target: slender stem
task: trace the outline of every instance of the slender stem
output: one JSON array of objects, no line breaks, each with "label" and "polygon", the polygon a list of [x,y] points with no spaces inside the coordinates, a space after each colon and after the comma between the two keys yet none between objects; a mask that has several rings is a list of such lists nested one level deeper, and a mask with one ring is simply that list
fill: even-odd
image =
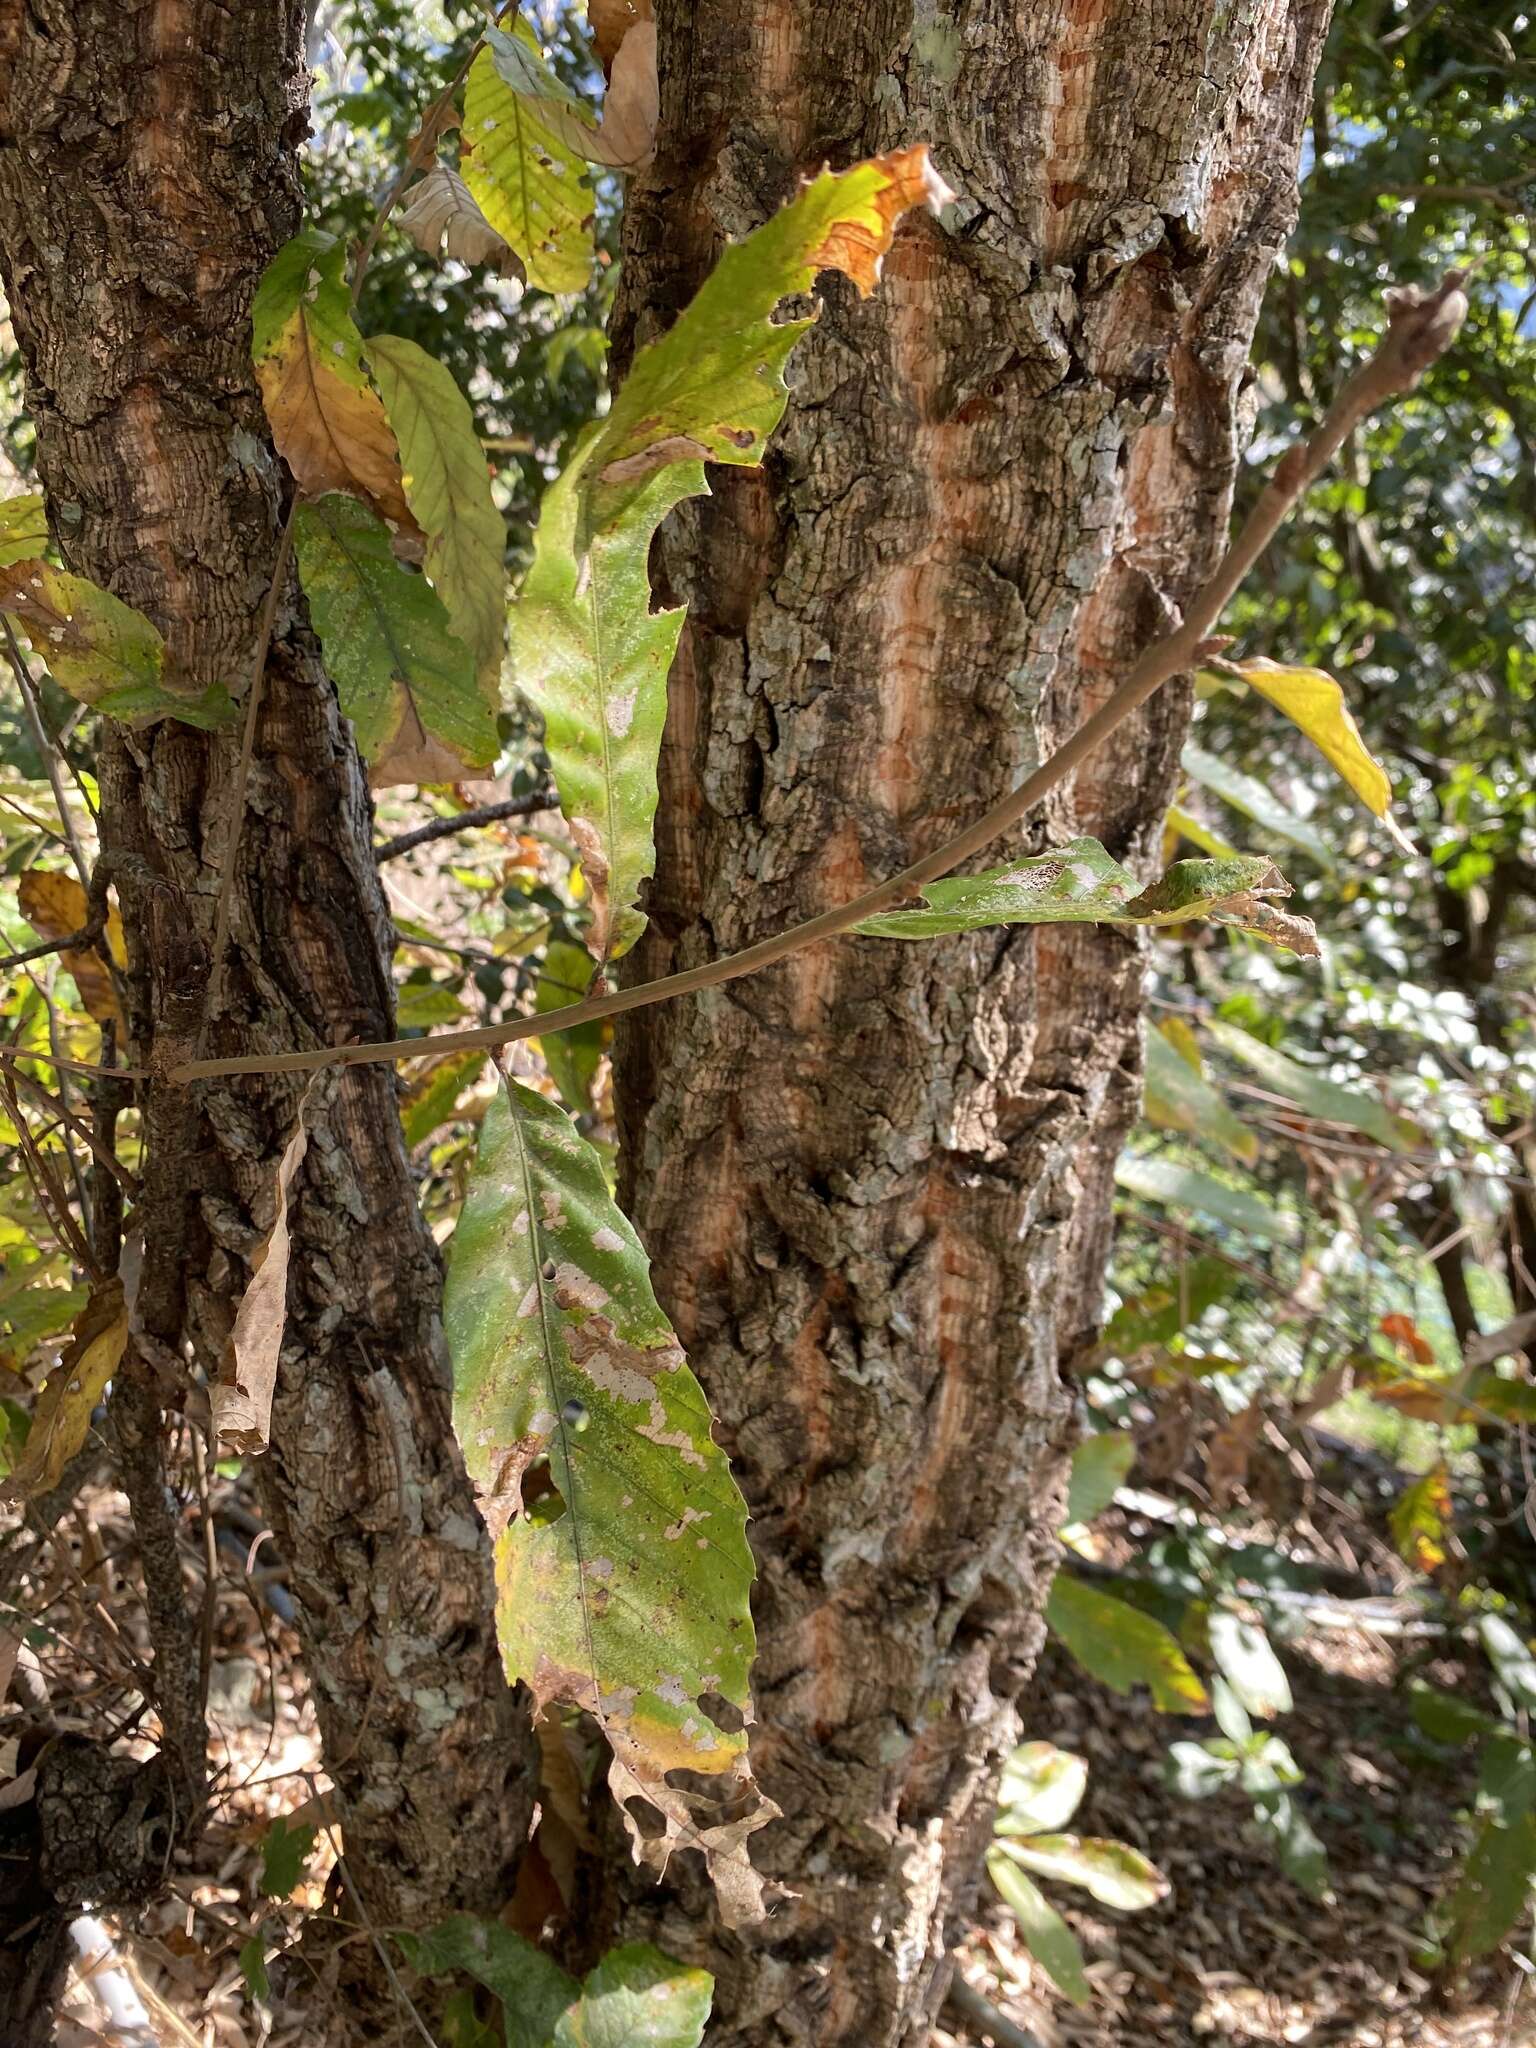
[{"label": "slender stem", "polygon": [[375,847],[375,863],[383,864],[430,842],[505,820],[523,818],[558,808],[558,794],[552,789],[541,789],[526,795],[492,803],[433,820],[422,826]]},{"label": "slender stem", "polygon": [[68,806],[60,767],[59,750],[46,731],[34,687],[10,619],[6,617],[3,622],[7,658],[17,682],[32,737],[42,756],[59,814],[61,826],[82,885],[89,894],[91,883],[90,866]]},{"label": "slender stem", "polygon": [[955,837],[863,895],[734,954],[659,980],[608,993],[535,1017],[417,1040],[392,1041],[267,1056],[190,1061],[170,1069],[168,1078],[178,1083],[250,1072],[299,1072],[327,1066],[414,1060],[464,1048],[488,1050],[709,988],[775,964],[807,946],[846,933],[861,921],[912,897],[1012,828],[1172,677],[1196,666],[1222,613],[1307,487],[1322,473],[1353,427],[1389,398],[1410,389],[1453,339],[1466,308],[1460,271],[1450,271],[1436,292],[1422,298],[1411,292],[1389,294],[1389,327],[1376,353],[1353,373],[1312,435],[1282,456],[1243,527],[1177,627],[1145,649],[1111,697],[1021,784]]}]

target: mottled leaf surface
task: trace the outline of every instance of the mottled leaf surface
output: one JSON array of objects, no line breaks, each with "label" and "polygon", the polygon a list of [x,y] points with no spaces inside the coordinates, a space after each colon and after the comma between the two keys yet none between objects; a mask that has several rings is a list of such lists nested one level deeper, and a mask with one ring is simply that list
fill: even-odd
[{"label": "mottled leaf surface", "polygon": [[[592,197],[582,157],[537,117],[531,95],[514,90],[498,67],[495,51],[487,47],[476,57],[466,81],[459,170],[487,222],[519,258],[530,285],[554,293],[577,293],[586,286],[593,266]],[[564,94],[539,60],[537,42],[526,22],[519,22],[514,33],[531,65],[536,63],[558,93]]]},{"label": "mottled leaf surface", "polygon": [[[704,1850],[728,1915],[741,1920],[759,1909],[758,1887],[742,1844],[774,1811],[754,1796],[747,1753],[753,1638],[745,1506],[711,1432],[706,1401],[651,1290],[647,1262],[632,1228],[610,1198],[599,1157],[558,1106],[514,1082],[485,1115],[473,1177],[450,1249],[445,1318],[455,1377],[455,1425],[495,1543],[500,1641],[509,1675],[527,1682],[539,1706],[579,1706],[597,1717],[613,1750],[610,1783],[621,1804],[638,1793],[666,1817],[663,1837],[636,1841],[636,1855],[660,1868],[681,1842]],[[736,1819],[711,1821],[665,1775],[679,1770],[714,1780]],[[711,1718],[706,1702],[727,1701],[734,1733]]]}]

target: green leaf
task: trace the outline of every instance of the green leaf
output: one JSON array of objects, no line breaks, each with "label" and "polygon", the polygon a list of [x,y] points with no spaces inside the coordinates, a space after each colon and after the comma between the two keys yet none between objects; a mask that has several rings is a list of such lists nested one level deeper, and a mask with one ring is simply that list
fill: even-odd
[{"label": "green leaf", "polygon": [[1167,1762],[1167,1776],[1172,1788],[1181,1795],[1193,1799],[1203,1799],[1231,1785],[1238,1777],[1240,1766],[1235,1756],[1201,1742],[1179,1741],[1170,1745]]},{"label": "green leaf", "polygon": [[640,352],[606,419],[591,429],[542,501],[532,566],[510,618],[510,673],[540,710],[565,817],[580,851],[595,916],[586,942],[599,962],[622,955],[643,929],[637,898],[654,865],[652,829],[667,677],[684,615],[649,610],[648,558],[654,529],[677,502],[706,491],[703,460],[755,465],[787,402],[783,363],[809,322],[772,323],[780,298],[809,289],[817,269],[836,266],[869,283],[897,217],[934,190],[922,149],[818,177],[790,205],[742,243],[729,246],[695,298],[666,335]]},{"label": "green leaf", "polygon": [[425,1977],[461,1971],[475,1979],[502,2003],[507,2048],[549,2048],[559,2024],[581,1993],[577,1980],[521,1936],[497,1922],[463,1913],[420,1935],[396,1935],[409,1967]]},{"label": "green leaf", "polygon": [[1536,1755],[1529,1744],[1507,1729],[1499,1728],[1489,1738],[1480,1756],[1478,1790],[1480,1807],[1491,1809],[1501,1825],[1512,1825],[1536,1806]]},{"label": "green leaf", "polygon": [[334,495],[299,508],[295,536],[301,578],[344,713],[352,720],[375,787],[402,782],[442,782],[487,772],[500,747],[492,711],[477,683],[470,651],[452,634],[445,607],[424,576],[408,571],[395,560],[386,528],[366,507],[349,497]]},{"label": "green leaf", "polygon": [[1316,668],[1283,666],[1261,658],[1237,664],[1222,664],[1225,674],[1236,677],[1278,706],[1323,754],[1335,770],[1376,816],[1385,818],[1391,806],[1391,780],[1369,752],[1338,683],[1324,671]]},{"label": "green leaf", "polygon": [[1263,1629],[1225,1608],[1218,1608],[1209,1616],[1208,1631],[1212,1654],[1222,1675],[1248,1713],[1266,1719],[1291,1710],[1293,1701],[1288,1679]]},{"label": "green leaf", "polygon": [[[529,285],[554,293],[577,293],[586,287],[596,260],[592,234],[593,200],[581,158],[536,116],[530,96],[513,89],[498,67],[497,52],[487,47],[476,57],[466,81],[459,170],[488,223],[522,261]],[[514,32],[528,57],[548,80],[552,96],[567,97],[538,60],[536,39],[526,22],[519,21]]]},{"label": "green leaf", "polygon": [[407,1146],[412,1149],[424,1143],[452,1118],[460,1096],[483,1067],[484,1059],[480,1052],[449,1054],[433,1065],[412,1084],[401,1101],[401,1120]]},{"label": "green leaf", "polygon": [[1480,1827],[1449,1904],[1450,1950],[1453,1961],[1467,1962],[1493,1950],[1530,1908],[1532,1878],[1536,1873],[1536,1818],[1526,1812],[1510,1827],[1490,1818]]},{"label": "green leaf", "polygon": [[1271,835],[1305,852],[1327,871],[1334,869],[1333,853],[1319,834],[1301,819],[1262,782],[1229,765],[1191,741],[1187,741],[1181,756],[1182,767],[1195,781],[1232,806]]},{"label": "green leaf", "polygon": [[1260,917],[1266,893],[1289,893],[1266,857],[1241,857],[1225,861],[1176,862],[1150,889],[1138,892],[1135,878],[1094,839],[1077,839],[1048,854],[1017,860],[979,874],[940,879],[920,891],[926,908],[878,913],[853,928],[864,936],[914,940],[997,925],[1090,922],[1176,924],[1208,918],[1249,928],[1270,921]]},{"label": "green leaf", "polygon": [[16,563],[41,558],[51,542],[42,493],[28,493],[0,501],[0,569]]},{"label": "green leaf", "polygon": [[660,470],[631,504],[631,516],[622,526],[595,531],[585,552],[577,555],[577,525],[586,479],[586,457],[581,450],[542,499],[532,564],[510,622],[510,672],[543,714],[546,745],[565,817],[579,850],[595,916],[587,941],[598,961],[622,956],[645,927],[636,907],[642,885],[655,869],[652,827],[657,799],[656,768],[665,716],[667,679],[685,614],[680,610],[651,613],[648,566],[654,527],[681,496],[674,471]]},{"label": "green leaf", "polygon": [[1211,1707],[1219,1727],[1228,1740],[1242,1750],[1253,1742],[1254,1732],[1247,1710],[1234,1688],[1221,1675],[1212,1680],[1211,1693]]},{"label": "green leaf", "polygon": [[611,1950],[586,1977],[578,2001],[561,2017],[553,2037],[554,2048],[698,2048],[710,2014],[714,1984],[711,1974],[676,1963],[651,1945],[642,1943]]},{"label": "green leaf", "polygon": [[1174,1048],[1161,1028],[1148,1031],[1146,1043],[1145,1114],[1154,1125],[1213,1142],[1244,1163],[1252,1166],[1259,1156],[1259,1138],[1232,1110],[1223,1095]]},{"label": "green leaf", "polygon": [[1086,2007],[1091,2001],[1081,1948],[1067,1924],[1008,1853],[1010,1845],[999,1841],[988,1850],[986,1860],[987,1871],[1000,1895],[1013,1912],[1029,1953],[1040,1963],[1060,1991],[1077,2006]]},{"label": "green leaf", "polygon": [[1079,1805],[1086,1787],[1088,1768],[1084,1758],[1037,1740],[1017,1747],[1005,1763],[999,1785],[999,1807],[994,1829],[998,1835],[1025,1836],[1062,1828]]},{"label": "green leaf", "polygon": [[288,1899],[298,1887],[316,1839],[316,1828],[306,1825],[292,1827],[283,1816],[277,1816],[270,1825],[263,1842],[263,1864],[259,1888],[264,1896],[276,1899]]},{"label": "green leaf", "polygon": [[1087,1890],[1098,1902],[1127,1911],[1143,1910],[1155,1904],[1168,1893],[1169,1885],[1155,1865],[1128,1844],[1114,1840],[1064,1834],[1040,1835],[1009,1843],[1008,1852],[1014,1861],[1037,1876],[1062,1881]]},{"label": "green leaf", "polygon": [[1165,817],[1165,847],[1168,847],[1168,836],[1185,839],[1212,857],[1226,859],[1239,857],[1239,849],[1212,828],[1201,818],[1178,803],[1170,804]]},{"label": "green leaf", "polygon": [[1327,1853],[1291,1792],[1279,1789],[1261,1794],[1255,1800],[1254,1821],[1283,1871],[1309,1898],[1326,1903],[1332,1899]]},{"label": "green leaf", "polygon": [[252,307],[252,357],[275,444],[305,494],[316,499],[330,492],[348,492],[367,502],[380,515],[411,535],[417,531],[403,489],[398,448],[380,400],[370,383],[345,277],[345,249],[334,236],[306,227],[278,252],[264,274]]},{"label": "green leaf", "polygon": [[266,1965],[266,1944],[260,1932],[251,1935],[239,1950],[237,1960],[241,1974],[253,1999],[262,2002],[271,2001],[271,1987]]},{"label": "green leaf", "polygon": [[[638,1794],[661,1812],[666,1831],[636,1851],[658,1867],[679,1841],[704,1850],[726,1914],[741,1919],[758,1909],[758,1888],[743,1842],[776,1811],[756,1796],[748,1759],[751,1555],[745,1540],[746,1508],[711,1433],[708,1406],[651,1291],[647,1263],[632,1227],[611,1200],[598,1156],[559,1107],[514,1082],[485,1115],[474,1172],[450,1250],[444,1318],[455,1375],[455,1426],[495,1544],[500,1639],[508,1675],[528,1683],[538,1707],[572,1704],[596,1715],[614,1753],[608,1781],[621,1804]],[[666,1774],[711,1778],[734,1819],[704,1823]],[[725,1701],[717,1721],[706,1702]]]},{"label": "green leaf", "polygon": [[[552,1033],[539,1041],[543,1056],[567,1109],[575,1116],[591,1113],[592,1093],[605,1042],[604,1024],[600,1019]],[[583,948],[556,940],[547,946],[535,993],[535,1013],[544,1014],[575,1003],[585,995],[592,976],[592,962]]]},{"label": "green leaf", "polygon": [[1076,1447],[1071,1462],[1065,1522],[1070,1525],[1090,1522],[1111,1505],[1118,1490],[1124,1484],[1136,1457],[1135,1439],[1130,1431],[1105,1430],[1085,1439]]},{"label": "green leaf", "polygon": [[1318,1119],[1347,1126],[1360,1131],[1393,1150],[1411,1149],[1418,1141],[1417,1133],[1373,1094],[1332,1081],[1308,1067],[1304,1067],[1247,1032],[1220,1019],[1208,1019],[1205,1028],[1216,1044],[1255,1073],[1266,1087]]},{"label": "green leaf", "polygon": [[1116,1184],[1130,1193],[1158,1204],[1187,1208],[1265,1241],[1291,1241],[1296,1235],[1295,1221],[1258,1195],[1232,1187],[1201,1172],[1165,1158],[1123,1154],[1115,1169]]},{"label": "green leaf", "polygon": [[399,445],[406,499],[427,540],[423,568],[442,599],[454,632],[469,650],[492,712],[498,709],[505,609],[505,527],[492,497],[489,473],[471,408],[449,371],[414,342],[397,336],[370,336],[366,349],[388,420]]},{"label": "green leaf", "polygon": [[1135,1685],[1147,1685],[1157,1710],[1172,1713],[1204,1713],[1210,1705],[1204,1688],[1171,1633],[1152,1617],[1064,1571],[1057,1575],[1046,1610],[1046,1623],[1084,1670],[1118,1694],[1127,1695]]},{"label": "green leaf", "polygon": [[1409,1685],[1410,1707],[1416,1725],[1432,1740],[1449,1745],[1458,1745],[1499,1731],[1502,1725],[1492,1716],[1457,1696],[1443,1692],[1415,1679]]},{"label": "green leaf", "polygon": [[204,730],[228,723],[234,709],[223,687],[213,686],[195,696],[175,688],[166,675],[164,642],[154,625],[136,610],[94,584],[36,558],[15,560],[0,568],[0,609],[14,617],[60,687],[82,702],[128,725],[142,725],[170,716]]}]

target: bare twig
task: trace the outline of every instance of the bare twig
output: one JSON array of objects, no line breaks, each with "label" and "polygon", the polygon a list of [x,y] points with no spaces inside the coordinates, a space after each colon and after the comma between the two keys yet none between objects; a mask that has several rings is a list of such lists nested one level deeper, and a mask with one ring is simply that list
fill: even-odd
[{"label": "bare twig", "polygon": [[6,655],[18,685],[32,737],[42,756],[58,810],[61,827],[82,885],[89,893],[91,885],[90,867],[68,806],[60,767],[59,750],[46,731],[30,673],[8,616],[3,621]]},{"label": "bare twig", "polygon": [[505,820],[524,818],[558,808],[558,794],[550,787],[525,795],[488,804],[436,819],[375,847],[375,863],[383,864],[428,843]]},{"label": "bare twig", "polygon": [[1019,2026],[1000,2011],[956,1967],[946,1997],[946,2005],[964,2024],[968,2032],[979,2033],[990,2038],[998,2048],[1042,2048],[1038,2037]]},{"label": "bare twig", "polygon": [[1356,424],[1390,398],[1411,389],[1454,338],[1466,310],[1462,271],[1451,270],[1433,293],[1388,292],[1389,325],[1377,352],[1350,376],[1314,433],[1283,456],[1240,532],[1178,626],[1146,649],[1108,700],[1027,779],[961,833],[870,891],[754,946],[659,980],[611,992],[533,1018],[416,1040],[382,1042],[269,1056],[192,1060],[171,1069],[168,1077],[177,1083],[236,1074],[298,1072],[326,1066],[413,1060],[459,1049],[491,1049],[706,989],[774,965],[806,946],[847,933],[854,925],[909,898],[983,849],[1028,814],[1167,681],[1199,663],[1222,613],[1307,487],[1320,476]]}]

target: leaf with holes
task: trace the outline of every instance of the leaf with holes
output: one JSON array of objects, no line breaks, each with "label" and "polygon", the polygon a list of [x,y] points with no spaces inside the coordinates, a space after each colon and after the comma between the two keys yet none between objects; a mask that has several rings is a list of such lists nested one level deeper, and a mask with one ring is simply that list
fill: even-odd
[{"label": "leaf with holes", "polygon": [[407,534],[417,532],[404,491],[397,443],[365,365],[363,339],[353,319],[342,243],[319,230],[306,227],[280,250],[266,270],[253,302],[252,357],[275,444],[305,495],[316,498],[337,491],[355,494]]},{"label": "leaf with holes", "polygon": [[[597,1717],[613,1753],[608,1781],[621,1805],[638,1796],[664,1815],[665,1833],[645,1840],[631,1816],[637,1858],[661,1869],[679,1844],[703,1849],[727,1916],[739,1924],[762,1907],[744,1839],[776,1811],[755,1793],[747,1751],[753,1637],[745,1506],[710,1430],[709,1409],[651,1289],[647,1262],[632,1228],[609,1196],[599,1157],[558,1106],[512,1081],[487,1112],[465,1205],[450,1248],[445,1318],[455,1377],[455,1426],[495,1544],[500,1642],[509,1676],[527,1682],[539,1707],[578,1706]],[[668,1780],[679,1771],[708,1782],[719,1819]]]},{"label": "leaf with holes", "polygon": [[788,400],[783,365],[809,322],[773,323],[773,311],[785,295],[809,290],[817,270],[840,267],[868,290],[900,215],[943,194],[921,147],[857,166],[840,177],[825,172],[759,231],[732,246],[670,331],[640,353],[606,419],[591,428],[542,502],[532,567],[511,617],[511,673],[544,715],[548,748],[566,819],[579,847],[595,913],[587,943],[599,962],[621,955],[644,928],[636,901],[654,866],[652,827],[666,685],[684,614],[649,610],[648,558],[654,529],[677,502],[706,491],[703,462],[755,465]]},{"label": "leaf with holes", "polygon": [[164,640],[149,619],[102,588],[34,557],[0,566],[0,610],[15,618],[59,687],[82,702],[126,724],[138,726],[171,716],[202,729],[212,729],[230,721],[234,711],[225,689],[215,685],[196,695],[178,689],[167,673]]},{"label": "leaf with holes", "polygon": [[[582,157],[539,119],[528,96],[515,91],[498,68],[495,52],[487,46],[476,57],[466,80],[459,170],[484,217],[522,263],[529,285],[554,293],[579,293],[588,283],[596,259],[592,234],[593,200]],[[525,20],[513,32],[529,59],[543,70],[536,38]]]},{"label": "leaf with holes", "polygon": [[453,634],[445,606],[425,578],[396,562],[385,526],[354,498],[332,495],[297,511],[296,544],[301,580],[345,714],[351,717],[375,787],[402,782],[442,782],[487,775],[500,746],[493,713],[477,680],[470,650]]}]

